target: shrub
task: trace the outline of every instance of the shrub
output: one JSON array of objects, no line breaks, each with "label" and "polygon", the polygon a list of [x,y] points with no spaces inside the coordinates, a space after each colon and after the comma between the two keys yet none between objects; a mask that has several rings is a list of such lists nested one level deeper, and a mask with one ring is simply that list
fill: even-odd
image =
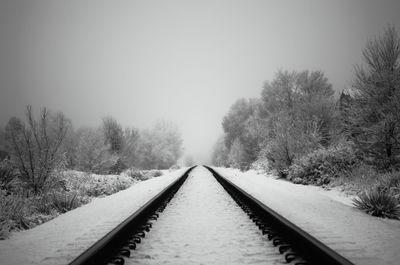
[{"label": "shrub", "polygon": [[297,178],[301,179],[306,183],[310,183],[320,185],[327,184],[334,178],[345,175],[349,175],[352,169],[355,165],[357,161],[352,145],[343,143],[327,148],[320,148],[298,159],[296,159],[290,168],[288,178],[292,180]]},{"label": "shrub", "polygon": [[80,202],[78,195],[77,197],[77,193],[67,192],[53,192],[48,199],[50,201],[50,205],[59,212],[62,213],[69,211],[78,207],[81,205],[81,200]]},{"label": "shrub", "polygon": [[181,168],[179,165],[175,164],[176,165],[172,165],[169,169],[169,171],[177,170]]},{"label": "shrub", "polygon": [[96,197],[110,195],[119,191],[130,187],[134,182],[131,176],[126,172],[120,175],[99,175],[80,172],[74,171],[69,171],[64,173],[64,179],[66,183],[66,191],[73,191],[78,192],[79,196]]},{"label": "shrub", "polygon": [[9,220],[0,220],[0,240],[4,240],[4,239],[8,238],[11,230],[11,221]]},{"label": "shrub", "polygon": [[400,172],[398,171],[396,172],[392,172],[383,174],[378,178],[378,182],[375,187],[379,190],[383,192],[387,193],[391,195],[400,202]]},{"label": "shrub", "polygon": [[147,176],[145,176],[143,171],[133,168],[127,170],[123,173],[125,174],[131,178],[135,180],[139,180],[139,181],[148,179],[145,177]]},{"label": "shrub", "polygon": [[148,171],[144,171],[144,173],[147,178],[148,179],[161,176],[162,175],[163,175],[162,171],[158,170],[146,170]]},{"label": "shrub", "polygon": [[[28,221],[25,217],[31,214],[31,202],[26,198],[20,196],[8,195],[8,196],[3,192],[0,191],[0,222],[3,226],[8,227],[9,231],[16,229],[28,229],[30,226]],[[4,227],[1,228],[4,230]]]},{"label": "shrub", "polygon": [[260,171],[266,173],[271,171],[271,168],[267,159],[262,157],[260,157],[250,165],[250,169],[257,170],[255,171]]},{"label": "shrub", "polygon": [[383,191],[377,188],[373,188],[359,195],[359,197],[354,199],[353,200],[354,205],[359,209],[373,216],[383,217],[387,218],[400,219],[400,206],[398,200],[389,193]]},{"label": "shrub", "polygon": [[16,179],[17,175],[16,171],[12,166],[10,161],[6,160],[0,162],[0,189],[3,189],[8,191],[11,190],[11,186],[13,181]]}]

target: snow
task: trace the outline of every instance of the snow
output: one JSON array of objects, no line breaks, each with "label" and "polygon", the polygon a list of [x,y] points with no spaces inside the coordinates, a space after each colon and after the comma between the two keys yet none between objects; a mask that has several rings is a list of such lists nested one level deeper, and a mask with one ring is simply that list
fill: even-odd
[{"label": "snow", "polygon": [[[137,252],[133,252],[135,262],[145,264],[156,263],[157,255],[163,255],[172,263],[184,260],[186,264],[201,261],[205,264],[214,263],[244,264],[259,263],[267,259],[279,264],[282,256],[276,256],[276,248],[270,249],[269,244],[248,218],[204,168],[197,167],[156,222],[150,232],[138,247]],[[351,197],[347,197],[337,191],[326,191],[317,187],[297,185],[253,172],[242,173],[238,170],[214,168],[221,174],[285,217],[341,254],[357,264],[397,264],[400,259],[400,221],[372,217],[351,206]],[[44,224],[30,230],[14,233],[11,238],[0,242],[0,264],[18,265],[31,264],[67,264],[168,185],[181,176],[186,169],[180,169],[156,178],[134,184],[131,188],[103,198],[99,198],[88,204],[60,216]]]},{"label": "snow", "polygon": [[336,251],[356,264],[374,265],[379,264],[399,264],[400,256],[400,221],[384,219],[370,216],[354,208],[351,203],[351,197],[347,197],[336,190],[326,191],[318,187],[298,185],[254,172],[243,173],[238,170],[222,168],[213,168],[219,173],[286,218]]},{"label": "snow", "polygon": [[151,230],[132,253],[130,258],[125,260],[127,264],[144,264],[148,265],[155,264],[286,264],[284,256],[279,254],[278,249],[264,236],[258,228],[215,179],[205,167],[196,167],[190,174],[188,178],[153,225]]},{"label": "snow", "polygon": [[90,203],[66,213],[46,223],[32,229],[12,234],[11,238],[0,242],[0,264],[16,265],[33,264],[50,265],[64,264],[68,263],[102,237],[113,228],[124,220],[167,186],[183,174],[186,169],[180,169],[163,175],[159,177],[136,183],[131,187],[127,189],[106,197],[94,200]]}]

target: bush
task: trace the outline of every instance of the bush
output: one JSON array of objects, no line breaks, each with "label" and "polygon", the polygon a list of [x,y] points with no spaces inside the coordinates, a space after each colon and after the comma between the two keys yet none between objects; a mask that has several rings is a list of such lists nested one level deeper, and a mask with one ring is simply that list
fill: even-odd
[{"label": "bush", "polygon": [[262,157],[260,157],[250,165],[250,169],[263,172],[266,173],[271,171],[271,168],[267,159]]},{"label": "bush", "polygon": [[107,196],[130,187],[134,182],[134,180],[126,174],[116,175],[99,175],[80,172],[74,171],[69,171],[64,173],[64,177],[66,184],[66,191],[72,191],[77,192],[81,196],[94,197]]},{"label": "bush", "polygon": [[177,170],[181,168],[179,165],[175,164],[176,165],[172,165],[169,169],[169,171]]},{"label": "bush", "polygon": [[163,175],[162,171],[158,170],[147,170],[145,173],[146,176],[147,174],[148,178],[160,177],[159,176]]},{"label": "bush", "polygon": [[[327,184],[334,178],[345,176],[350,174],[357,161],[352,145],[348,143],[344,143],[326,148],[320,148],[300,158],[295,160],[289,170],[288,179],[292,180],[296,179],[299,182],[315,184],[320,185]],[[300,178],[303,181],[299,181]]]},{"label": "bush", "polygon": [[156,177],[163,175],[163,172],[159,170],[140,170],[132,168],[124,172],[126,175],[135,180],[141,181]]},{"label": "bush", "polygon": [[398,219],[400,218],[400,205],[398,200],[390,193],[384,191],[377,188],[373,188],[363,193],[353,200],[354,205],[359,209],[373,216],[383,217],[387,218]]},{"label": "bush", "polygon": [[16,179],[17,175],[16,171],[12,166],[11,162],[7,160],[5,160],[0,162],[0,189],[6,190],[9,191],[11,190],[12,182]]},{"label": "bush", "polygon": [[0,191],[0,222],[2,225],[1,230],[5,230],[12,231],[10,230],[28,229],[30,226],[28,221],[25,217],[31,214],[31,202],[26,198],[20,196],[8,195],[8,196],[3,192]]},{"label": "bush", "polygon": [[67,192],[53,192],[48,199],[50,201],[50,205],[59,212],[62,213],[72,210],[80,206],[82,203],[77,195],[77,193]]},{"label": "bush", "polygon": [[392,172],[383,174],[378,178],[378,182],[375,186],[378,190],[389,194],[395,198],[399,203],[400,201],[400,171],[395,171],[397,172]]}]

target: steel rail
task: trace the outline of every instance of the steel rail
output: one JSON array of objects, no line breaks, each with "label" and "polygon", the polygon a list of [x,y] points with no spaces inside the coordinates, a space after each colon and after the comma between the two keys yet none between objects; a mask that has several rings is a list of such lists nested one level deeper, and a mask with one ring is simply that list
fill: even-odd
[{"label": "steel rail", "polygon": [[205,166],[213,175],[216,179],[233,198],[236,198],[244,202],[254,212],[264,220],[271,224],[273,228],[277,230],[279,234],[284,236],[285,239],[289,239],[291,244],[303,255],[304,255],[309,263],[314,264],[339,265],[353,265],[353,263],[330,248],[313,236],[303,230],[295,224],[276,212],[230,181],[218,173],[213,169],[211,167]]},{"label": "steel rail", "polygon": [[140,228],[141,224],[146,220],[148,216],[155,212],[160,205],[166,200],[170,194],[176,192],[187,178],[189,173],[194,167],[192,167],[185,171],[183,175],[173,182],[160,192],[144,205],[94,244],[72,261],[68,265],[93,265],[106,264],[118,251],[129,237],[130,233],[136,229]]}]

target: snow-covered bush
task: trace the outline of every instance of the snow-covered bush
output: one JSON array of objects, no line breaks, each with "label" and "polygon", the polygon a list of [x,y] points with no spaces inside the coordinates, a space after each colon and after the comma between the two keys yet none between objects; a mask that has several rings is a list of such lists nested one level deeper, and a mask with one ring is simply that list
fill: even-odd
[{"label": "snow-covered bush", "polygon": [[79,197],[77,193],[71,192],[55,192],[50,195],[48,199],[49,199],[51,206],[59,212],[62,213],[69,211],[78,207],[82,204],[82,200],[79,200]]},{"label": "snow-covered bush", "polygon": [[298,159],[296,159],[289,169],[288,180],[296,180],[297,183],[304,183],[302,184],[310,183],[319,185],[328,184],[333,179],[345,175],[350,175],[352,168],[357,164],[357,159],[353,148],[350,143],[339,143],[339,144],[325,148],[320,148]]},{"label": "snow-covered bush", "polygon": [[66,187],[67,191],[77,192],[80,196],[97,197],[109,195],[125,189],[131,186],[135,181],[130,177],[124,174],[118,175],[98,175],[75,171],[69,171],[65,173],[64,178],[66,182]]},{"label": "snow-covered bush", "polygon": [[158,177],[162,175],[163,174],[162,171],[158,170],[140,170],[132,168],[127,170],[122,174],[124,174],[127,176],[128,176],[134,180],[142,181],[145,180],[155,177]]},{"label": "snow-covered bush", "polygon": [[12,189],[12,182],[14,182],[15,181],[17,177],[17,173],[15,169],[9,160],[2,160],[4,161],[0,161],[0,189],[2,190],[6,190],[8,191]]},{"label": "snow-covered bush", "polygon": [[0,239],[4,239],[4,238],[11,230],[28,229],[30,226],[28,220],[25,218],[30,215],[32,211],[31,203],[29,199],[21,196],[7,195],[4,191],[0,191]]},{"label": "snow-covered bush", "polygon": [[394,172],[386,173],[379,176],[378,181],[378,183],[374,186],[380,191],[388,193],[395,197],[398,201],[400,204],[400,174],[399,170]]},{"label": "snow-covered bush", "polygon": [[359,195],[359,197],[353,200],[354,205],[359,209],[373,216],[383,217],[387,218],[398,219],[400,218],[400,205],[398,200],[394,197],[392,193],[381,190],[375,187]]},{"label": "snow-covered bush", "polygon": [[179,165],[176,164],[172,165],[169,169],[169,171],[177,170],[181,168]]}]

